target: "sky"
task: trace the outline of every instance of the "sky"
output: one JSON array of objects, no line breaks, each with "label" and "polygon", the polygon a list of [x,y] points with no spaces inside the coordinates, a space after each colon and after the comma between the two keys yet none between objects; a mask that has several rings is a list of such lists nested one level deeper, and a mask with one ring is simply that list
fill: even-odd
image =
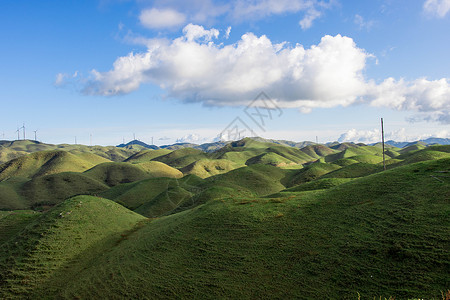
[{"label": "sky", "polygon": [[[371,143],[381,140],[380,118],[384,119],[386,140],[409,141],[431,137],[450,138],[450,0],[322,0],[235,0],[229,1],[207,0],[84,0],[48,1],[0,0],[0,101],[2,112],[0,120],[0,139],[17,140],[17,129],[25,125],[26,138],[54,144],[69,143],[116,145],[134,138],[158,145],[186,142],[202,143],[250,136],[297,141],[347,141]],[[23,128],[18,136],[23,139]]]}]

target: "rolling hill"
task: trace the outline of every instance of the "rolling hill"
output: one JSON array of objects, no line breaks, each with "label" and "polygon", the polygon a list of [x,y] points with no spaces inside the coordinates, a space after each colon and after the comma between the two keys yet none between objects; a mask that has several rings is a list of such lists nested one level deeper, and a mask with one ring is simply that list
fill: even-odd
[{"label": "rolling hill", "polygon": [[[450,171],[450,158],[416,163],[331,186],[326,189],[280,193],[277,197],[230,197],[208,202],[193,209],[159,218],[135,227],[142,219],[116,204],[96,197],[76,197],[35,219],[21,232],[21,240],[9,240],[2,249],[2,296],[25,295],[32,298],[49,297],[63,299],[113,298],[117,297],[144,298],[149,295],[159,298],[262,298],[268,295],[280,298],[350,298],[396,297],[400,299],[415,298],[439,298],[448,285],[449,250],[450,242],[448,234],[448,189],[443,189],[449,182],[441,182],[430,176],[439,171]],[[271,166],[263,166],[262,173],[269,170]],[[4,258],[12,256],[16,258],[13,262]]]}]

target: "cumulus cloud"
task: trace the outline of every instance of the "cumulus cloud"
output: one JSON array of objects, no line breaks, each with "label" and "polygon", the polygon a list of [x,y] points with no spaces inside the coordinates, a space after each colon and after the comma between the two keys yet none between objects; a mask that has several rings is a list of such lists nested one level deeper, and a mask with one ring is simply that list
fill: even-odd
[{"label": "cumulus cloud", "polygon": [[370,55],[356,46],[353,39],[339,35],[322,37],[320,44],[305,49],[301,44],[293,46],[284,43],[274,44],[264,35],[259,37],[251,33],[244,34],[238,42],[228,45],[219,44],[214,42],[220,33],[215,29],[207,30],[201,26],[189,24],[183,30],[183,36],[171,41],[163,40],[149,40],[147,53],[133,53],[119,58],[114,62],[112,70],[106,72],[92,71],[92,77],[84,90],[86,94],[109,95],[128,93],[138,88],[141,83],[150,82],[158,85],[167,91],[170,96],[193,102],[202,102],[209,105],[244,105],[262,90],[268,91],[279,104],[286,107],[328,107],[351,104],[364,94],[366,89],[362,72]]},{"label": "cumulus cloud", "polygon": [[167,28],[180,26],[184,23],[186,19],[185,15],[173,9],[168,8],[164,9],[150,8],[152,9],[146,9],[141,12],[139,19],[142,25],[148,28],[153,29]]},{"label": "cumulus cloud", "polygon": [[[381,133],[379,129],[367,130],[363,130],[351,129],[346,132],[340,135],[338,142],[359,142],[368,144],[373,143],[381,142]],[[385,140],[393,140],[399,142],[416,141],[421,139],[425,139],[429,137],[440,137],[444,138],[448,135],[448,131],[442,131],[432,135],[428,134],[418,135],[408,135],[406,128],[402,128],[397,130],[391,131],[385,131]]]},{"label": "cumulus cloud", "polygon": [[[308,112],[317,107],[347,106],[356,103],[369,103],[374,106],[380,106],[416,112],[424,120],[450,123],[450,79],[429,80],[425,78],[408,81],[401,79],[388,78],[380,83],[364,78],[364,71],[368,60],[374,56],[357,46],[351,38],[339,35],[322,37],[320,42],[307,48],[300,44],[274,43],[266,36],[257,36],[252,33],[245,33],[236,43],[225,45],[216,41],[221,33],[216,29],[207,29],[198,25],[189,24],[183,28],[183,35],[172,40],[162,39],[145,39],[148,51],[141,53],[131,53],[116,60],[111,70],[104,72],[93,70],[89,79],[83,79],[83,94],[110,96],[129,93],[139,88],[141,84],[149,83],[157,85],[167,92],[167,96],[189,102],[198,102],[212,106],[229,106],[246,105],[261,91],[266,91],[280,107],[298,108],[303,112]],[[57,82],[61,83],[68,78],[58,74]]]},{"label": "cumulus cloud", "polygon": [[176,141],[176,143],[187,143],[200,144],[204,143],[209,142],[212,140],[208,138],[203,138],[196,134],[188,134],[180,138],[179,137]]},{"label": "cumulus cloud", "polygon": [[388,78],[378,85],[373,84],[369,89],[369,97],[372,98],[371,105],[378,106],[390,107],[397,110],[406,110],[419,112],[420,114],[416,115],[416,120],[421,119],[431,121],[437,121],[443,123],[450,123],[450,80],[445,78],[437,80],[428,80],[424,78],[417,79],[409,82],[402,79],[396,80],[393,78]]},{"label": "cumulus cloud", "polygon": [[450,10],[450,0],[426,0],[424,3],[423,8],[424,10],[428,15],[440,18],[444,18]]},{"label": "cumulus cloud", "polygon": [[173,13],[183,12],[183,16],[189,22],[212,24],[217,17],[225,17],[229,20],[236,23],[245,22],[249,20],[257,20],[269,17],[273,15],[303,13],[303,16],[299,22],[302,29],[307,29],[313,25],[313,21],[322,16],[324,11],[333,7],[335,0],[264,0],[260,1],[248,0],[217,1],[209,0],[184,1],[178,0],[155,0],[151,2],[154,8],[145,10],[149,17],[145,19],[151,23],[146,27],[155,28],[160,28],[168,26],[155,26],[154,23],[158,24],[165,24],[166,20],[180,20],[182,16],[175,17]]}]

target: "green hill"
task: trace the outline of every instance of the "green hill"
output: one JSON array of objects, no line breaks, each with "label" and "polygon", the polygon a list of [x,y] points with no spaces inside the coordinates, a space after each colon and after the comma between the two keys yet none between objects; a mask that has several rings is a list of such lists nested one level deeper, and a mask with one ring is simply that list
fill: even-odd
[{"label": "green hill", "polygon": [[366,176],[374,173],[382,171],[383,169],[382,165],[377,164],[365,163],[355,163],[357,164],[352,164],[333,171],[323,175],[321,178],[354,178]]},{"label": "green hill", "polygon": [[323,178],[297,185],[293,187],[284,190],[279,193],[288,192],[296,192],[309,191],[314,190],[327,189],[349,182],[354,179],[350,178]]},{"label": "green hill", "polygon": [[122,239],[121,234],[133,229],[139,222],[145,219],[141,216],[136,214],[109,200],[86,196],[79,196],[70,199],[37,218],[17,235],[15,239],[11,239],[0,248],[0,298],[20,297],[35,298],[34,293],[41,288],[46,289],[54,281],[49,278],[72,267],[77,266],[80,260],[93,258],[97,255],[100,255],[105,247],[114,247]]},{"label": "green hill", "polygon": [[83,174],[70,172],[61,173],[37,177],[24,184],[21,190],[22,195],[27,199],[27,207],[32,207],[36,208],[44,206],[52,206],[57,204],[69,197],[81,194],[97,194],[110,188],[105,184]]},{"label": "green hill", "polygon": [[58,173],[63,172],[82,172],[94,166],[95,164],[65,151],[40,151],[14,159],[1,165],[0,166],[0,180],[4,180],[11,177],[21,177],[32,178],[32,177]]},{"label": "green hill", "polygon": [[290,179],[290,177],[293,172],[290,170],[286,170],[268,165],[250,165],[250,166],[239,168],[231,171],[227,173],[208,178],[209,179],[199,186],[203,188],[208,188],[213,186],[233,188],[239,190],[250,191],[256,195],[261,196],[271,194],[283,190]]},{"label": "green hill", "polygon": [[437,170],[450,170],[450,159],[418,163],[358,179],[326,190],[303,192],[284,198],[255,198],[251,201],[243,202],[239,199],[225,199],[209,202],[194,209],[155,220],[129,235],[120,243],[95,258],[84,257],[76,264],[54,273],[33,295],[65,299],[82,298],[144,298],[150,295],[156,298],[262,298],[266,297],[320,299],[358,299],[358,292],[362,299],[394,297],[398,299],[420,298],[441,299],[441,292],[448,288],[449,246],[448,193],[442,188],[450,183],[441,183],[429,176]]},{"label": "green hill", "polygon": [[184,174],[194,174],[201,178],[205,178],[216,175],[225,173],[231,170],[235,169],[240,166],[228,160],[224,159],[218,159],[214,160],[210,159],[203,159],[196,161],[185,167],[179,170]]},{"label": "green hill", "polygon": [[163,149],[159,149],[157,150],[147,150],[141,151],[135,154],[134,154],[125,160],[125,162],[137,163],[150,161],[156,158],[170,153],[173,150]]},{"label": "green hill", "polygon": [[145,171],[146,172],[147,172],[150,177],[162,177],[179,178],[183,176],[183,173],[180,171],[163,163],[156,161],[149,161],[145,162],[142,162],[134,164],[134,165],[139,167]]},{"label": "green hill", "polygon": [[113,162],[108,163],[104,163],[100,164],[85,172],[84,173],[85,175],[105,184],[109,186],[115,186],[122,183],[127,183],[141,180],[149,177],[149,175],[144,169],[139,167],[139,166],[127,163]]},{"label": "green hill", "polygon": [[336,151],[330,148],[323,145],[309,145],[305,147],[300,150],[309,156],[315,158],[317,158],[329,155],[335,153]]},{"label": "green hill", "polygon": [[179,169],[187,166],[201,159],[207,158],[207,154],[200,150],[191,148],[184,148],[176,150],[169,153],[155,158],[154,160],[162,162],[172,167]]},{"label": "green hill", "polygon": [[317,179],[322,176],[328,173],[336,170],[342,168],[339,166],[334,164],[330,164],[317,162],[309,165],[295,173],[290,181],[289,186],[297,185],[298,184],[308,182]]},{"label": "green hill", "polygon": [[25,209],[29,208],[27,200],[21,195],[21,191],[23,186],[28,180],[27,178],[14,177],[6,180],[0,181],[0,210],[8,210]]}]

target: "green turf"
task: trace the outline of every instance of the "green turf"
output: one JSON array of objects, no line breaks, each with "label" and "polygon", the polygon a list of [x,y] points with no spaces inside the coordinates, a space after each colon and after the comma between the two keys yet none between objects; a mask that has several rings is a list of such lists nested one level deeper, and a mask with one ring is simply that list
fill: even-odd
[{"label": "green turf", "polygon": [[200,159],[180,169],[183,174],[193,174],[199,177],[204,178],[225,173],[242,166],[225,159]]},{"label": "green turf", "polygon": [[[109,247],[113,247],[121,238],[121,234],[134,228],[139,222],[145,219],[141,216],[136,214],[109,200],[86,196],[79,196],[70,199],[46,213],[35,219],[13,239],[9,239],[0,249],[0,298],[30,297],[30,295],[41,288],[47,289],[46,280],[59,271],[75,266],[79,261],[95,254],[99,255],[104,248],[94,249],[100,245]],[[44,296],[48,297],[47,291]]]},{"label": "green turf", "polygon": [[292,178],[288,186],[298,185],[297,184],[308,182],[317,179],[322,176],[328,173],[336,170],[342,168],[339,166],[334,164],[330,164],[317,162],[309,165],[302,169],[297,172]]},{"label": "green turf", "polygon": [[[27,153],[40,148],[45,151],[28,154],[0,165],[0,236],[0,298],[62,299],[169,298],[202,298],[359,299],[370,299],[382,297],[440,299],[441,292],[448,289],[450,281],[450,209],[450,146],[430,146],[414,145],[405,149],[387,147],[387,171],[383,171],[381,147],[347,143],[326,146],[316,145],[300,149],[259,140],[245,139],[210,153],[188,148],[176,150],[130,150],[111,147],[39,144],[29,141],[1,144],[0,153],[15,151]],[[103,198],[80,196],[66,199],[76,194],[97,194]],[[43,211],[1,211],[31,208]]]},{"label": "green turf", "polygon": [[441,299],[441,292],[449,288],[449,229],[448,189],[444,189],[450,182],[442,183],[429,176],[437,170],[450,170],[450,159],[435,161],[423,162],[358,179],[326,190],[293,193],[294,197],[241,199],[235,198],[212,201],[187,211],[155,220],[130,235],[120,243],[95,259],[83,258],[76,265],[62,269],[45,281],[45,288],[36,290],[36,296],[55,296],[62,299],[125,298],[181,298],[249,298],[358,299],[358,292],[362,299],[385,298],[406,299],[416,298]]},{"label": "green turf", "polygon": [[351,181],[353,179],[351,178],[322,178],[324,179],[319,179],[305,183],[297,185],[293,187],[286,189],[280,192],[297,192],[315,190],[326,189],[334,187]]},{"label": "green turf", "polygon": [[143,169],[138,166],[129,163],[111,162],[109,163],[103,163],[96,166],[91,169],[84,172],[85,175],[105,184],[112,187],[122,183],[127,183],[136,181],[144,179],[151,176]]},{"label": "green turf", "polygon": [[183,176],[183,173],[180,171],[161,162],[155,161],[145,161],[147,162],[143,162],[135,163],[134,165],[139,167],[145,171],[146,172],[147,172],[150,177],[162,177],[179,178]]},{"label": "green turf", "polygon": [[22,194],[26,199],[29,207],[35,208],[37,209],[48,206],[54,206],[69,197],[81,194],[89,195],[93,195],[101,193],[109,188],[106,184],[83,174],[70,172],[61,173],[37,177],[30,181],[24,184],[21,190]]},{"label": "green turf", "polygon": [[159,149],[157,150],[144,150],[134,154],[125,160],[125,162],[137,163],[150,161],[156,158],[170,153],[172,150],[163,149]]}]

